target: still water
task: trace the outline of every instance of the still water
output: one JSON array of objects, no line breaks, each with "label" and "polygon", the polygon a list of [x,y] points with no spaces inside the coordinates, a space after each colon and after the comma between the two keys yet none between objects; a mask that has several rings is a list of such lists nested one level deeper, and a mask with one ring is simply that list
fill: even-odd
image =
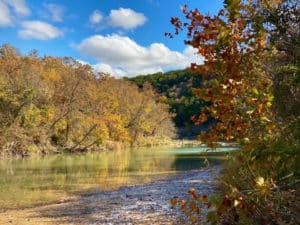
[{"label": "still water", "polygon": [[[93,191],[98,191],[113,190],[125,185],[144,184],[163,178],[170,176],[174,176],[177,172],[198,169],[205,166],[205,157],[200,156],[199,152],[203,152],[207,148],[181,148],[179,149],[144,149],[128,150],[94,153],[53,155],[40,158],[30,158],[14,160],[4,160],[0,161],[0,211],[6,209],[27,207],[66,200],[78,194]],[[208,160],[212,164],[220,164],[221,160],[215,157]],[[219,151],[233,150],[229,148],[220,148]]]}]

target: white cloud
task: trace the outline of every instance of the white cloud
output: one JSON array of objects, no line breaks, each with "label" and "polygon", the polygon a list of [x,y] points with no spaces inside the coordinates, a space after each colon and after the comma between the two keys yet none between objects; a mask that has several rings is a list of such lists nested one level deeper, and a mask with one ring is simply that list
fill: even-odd
[{"label": "white cloud", "polygon": [[126,76],[126,72],[121,69],[117,68],[114,68],[107,64],[103,63],[99,63],[92,65],[86,61],[82,60],[78,59],[80,60],[75,60],[78,62],[82,64],[83,65],[90,65],[96,73],[107,73],[116,77],[121,77]]},{"label": "white cloud", "polygon": [[48,4],[44,4],[44,7],[48,10],[47,14],[43,15],[46,17],[51,19],[52,21],[57,22],[61,22],[63,21],[64,9],[62,6],[55,4],[50,3]]},{"label": "white cloud", "polygon": [[103,17],[101,13],[97,10],[95,10],[91,15],[89,19],[90,23],[93,24],[98,24],[102,21]]},{"label": "white cloud", "polygon": [[0,0],[0,26],[9,26],[13,25],[13,19],[10,14],[9,9],[4,3]]},{"label": "white cloud", "polygon": [[44,40],[53,39],[58,37],[63,36],[63,32],[58,29],[50,24],[40,21],[25,21],[21,23],[22,28],[18,33],[19,37],[25,39],[35,39]]},{"label": "white cloud", "polygon": [[138,26],[140,26],[144,24],[147,20],[147,19],[144,15],[144,14],[136,12],[134,10],[127,8],[120,8],[117,10],[111,10],[108,19],[108,24],[113,27],[120,27],[124,29],[132,29]]},{"label": "white cloud", "polygon": [[199,55],[197,51],[198,50],[190,46],[189,46],[183,51],[183,55],[187,58],[188,58],[191,63],[203,64],[204,58],[205,57],[199,56]]},{"label": "white cloud", "polygon": [[21,16],[27,16],[31,14],[31,12],[29,8],[27,6],[24,0],[4,0],[6,4],[12,7],[16,15]]},{"label": "white cloud", "polygon": [[24,0],[0,0],[0,26],[6,27],[4,26],[10,26],[14,25],[16,18],[16,16],[27,16],[31,14],[31,13],[30,9],[26,5]]},{"label": "white cloud", "polygon": [[103,63],[98,63],[94,65],[92,65],[92,66],[95,71],[96,72],[100,72],[107,73],[116,77],[121,77],[126,76],[126,72],[123,70],[118,68],[114,68],[111,66],[107,64]]},{"label": "white cloud", "polygon": [[140,46],[133,40],[128,37],[120,36],[115,34],[110,36],[95,35],[83,40],[77,47],[78,51],[83,55],[93,57],[99,63],[98,68],[106,68],[107,70],[110,68],[104,66],[103,64],[109,65],[115,74],[125,76],[132,76],[140,74],[144,74],[157,72],[161,72],[167,70],[184,68],[190,66],[190,62],[201,63],[204,61],[199,57],[195,56],[193,47],[187,47],[182,53],[171,50],[161,43],[154,43],[147,47]]}]

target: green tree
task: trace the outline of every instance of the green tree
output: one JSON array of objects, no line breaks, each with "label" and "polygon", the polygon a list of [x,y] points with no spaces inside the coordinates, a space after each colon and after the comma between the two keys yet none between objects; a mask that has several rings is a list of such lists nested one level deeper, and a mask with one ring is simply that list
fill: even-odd
[{"label": "green tree", "polygon": [[146,82],[150,82],[154,89],[161,95],[161,99],[170,106],[170,112],[175,114],[173,119],[175,123],[178,128],[184,128],[188,130],[193,127],[192,117],[199,114],[199,108],[206,105],[206,103],[200,99],[195,96],[193,89],[201,87],[201,82],[202,78],[201,75],[196,76],[188,69],[180,70],[163,73],[158,73],[146,75],[141,75],[131,78],[126,78],[129,80],[135,82],[141,89]]}]

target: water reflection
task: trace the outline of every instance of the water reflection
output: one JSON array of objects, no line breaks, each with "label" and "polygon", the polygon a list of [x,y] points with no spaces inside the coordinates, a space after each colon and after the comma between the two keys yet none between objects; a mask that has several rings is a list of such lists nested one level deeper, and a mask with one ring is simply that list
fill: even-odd
[{"label": "water reflection", "polygon": [[[128,150],[107,152],[66,155],[58,155],[48,156],[41,158],[34,158],[5,161],[0,161],[0,209],[32,206],[57,201],[68,197],[74,194],[91,190],[96,191],[116,189],[124,185],[138,184],[150,182],[156,179],[165,177],[178,171],[197,169],[204,166],[204,158],[195,153],[188,153],[184,149],[178,150],[168,150],[141,149],[137,150]],[[191,152],[196,150],[189,149]]]}]

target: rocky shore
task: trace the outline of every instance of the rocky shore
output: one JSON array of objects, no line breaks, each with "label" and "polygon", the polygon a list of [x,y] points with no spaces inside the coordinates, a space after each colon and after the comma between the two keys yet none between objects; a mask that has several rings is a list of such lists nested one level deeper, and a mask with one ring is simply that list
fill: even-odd
[{"label": "rocky shore", "polygon": [[72,224],[109,225],[143,225],[162,224],[166,225],[173,224],[185,224],[182,216],[180,210],[171,208],[170,200],[175,196],[186,199],[189,188],[194,187],[199,194],[204,194],[209,195],[216,191],[216,178],[220,171],[220,166],[214,166],[198,170],[186,172],[182,172],[172,177],[144,185],[139,185],[122,187],[115,191],[91,193],[83,195],[73,200],[61,203],[21,210],[10,210],[0,214],[0,224],[20,224],[24,225],[35,224],[43,225],[48,224],[53,224],[68,225]]}]

